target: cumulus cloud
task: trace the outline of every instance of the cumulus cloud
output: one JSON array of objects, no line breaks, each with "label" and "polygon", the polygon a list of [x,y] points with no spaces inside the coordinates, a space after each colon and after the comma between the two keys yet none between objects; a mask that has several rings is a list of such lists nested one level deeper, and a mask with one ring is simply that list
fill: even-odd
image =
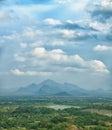
[{"label": "cumulus cloud", "polygon": [[48,18],[43,21],[46,23],[52,25],[58,25],[63,24],[58,20],[57,20],[50,18]]},{"label": "cumulus cloud", "polygon": [[36,48],[32,51],[32,55],[37,58],[39,58],[39,59],[44,61],[45,62],[46,62],[50,64],[60,64],[58,65],[62,64],[65,65],[63,64],[67,65],[71,65],[69,64],[73,65],[75,63],[76,64],[80,64],[78,65],[83,64],[83,60],[80,56],[76,54],[77,55],[72,55],[70,56],[66,55],[66,53],[60,49],[56,49],[48,51],[44,48]]},{"label": "cumulus cloud", "polygon": [[49,50],[49,51],[44,48],[35,48],[31,53],[34,58],[35,56],[34,60],[35,65],[37,65],[41,63],[39,62],[43,63],[41,64],[43,67],[47,67],[48,70],[52,68],[52,71],[54,67],[55,69],[57,65],[58,67],[58,71],[66,70],[70,70],[71,72],[71,69],[76,70],[82,71],[82,70],[86,72],[87,70],[87,72],[91,71],[89,72],[93,73],[108,74],[109,72],[109,71],[106,66],[102,61],[98,60],[93,60],[87,61],[85,60],[77,54],[73,55],[68,55],[63,51],[60,49]]},{"label": "cumulus cloud", "polygon": [[63,37],[70,38],[76,37],[75,36],[76,32],[72,30],[63,29],[65,30],[60,30],[60,34],[61,33]]},{"label": "cumulus cloud", "polygon": [[109,70],[108,70],[103,62],[98,60],[93,60],[89,62],[90,65],[90,69],[91,67],[92,71],[95,71],[95,73],[99,73],[108,74],[109,72]]},{"label": "cumulus cloud", "polygon": [[109,34],[111,30],[111,26],[112,26],[110,23],[104,23],[106,24],[102,23],[98,22],[99,21],[96,21],[92,22],[88,25],[91,27],[97,30],[102,34],[107,34],[108,35]]},{"label": "cumulus cloud", "polygon": [[94,50],[97,51],[112,51],[112,46],[102,45],[98,45],[94,47]]},{"label": "cumulus cloud", "polygon": [[17,54],[14,54],[14,56],[15,60],[19,62],[23,62],[26,61],[26,58]]},{"label": "cumulus cloud", "polygon": [[36,56],[37,57],[42,57],[46,55],[46,51],[45,48],[35,48],[32,53],[32,55]]},{"label": "cumulus cloud", "polygon": [[[8,35],[4,35],[3,38],[6,42],[6,40],[10,40],[10,42],[19,42],[21,48],[31,47],[46,46],[65,46],[69,44],[75,44],[76,41],[85,41],[91,39],[95,39],[94,35],[97,33],[92,31],[94,30],[90,29],[91,28],[93,27],[97,29],[98,25],[97,27],[92,24],[91,23],[91,27],[83,26],[79,26],[81,25],[74,23],[76,22],[67,21],[66,23],[66,21],[62,23],[58,20],[50,19],[45,19],[44,21],[40,22],[37,23],[32,26],[26,27],[24,27],[21,31],[17,32],[15,31]],[[45,21],[47,20],[47,26],[45,22]],[[103,25],[102,26],[103,28]],[[103,32],[103,29],[102,30]]]},{"label": "cumulus cloud", "polygon": [[102,0],[101,3],[101,5],[107,9],[112,9],[112,1],[110,0]]},{"label": "cumulus cloud", "polygon": [[25,46],[23,47],[28,46],[24,44],[27,44],[23,42],[26,41],[24,42],[31,41],[36,41],[43,33],[41,30],[33,28],[34,27],[27,27],[25,28],[21,31],[19,32],[15,32],[15,31],[8,35],[5,35],[4,34],[3,39],[8,40],[15,41],[13,42],[17,41],[15,42],[20,41],[22,42],[20,43],[19,43],[21,47]]},{"label": "cumulus cloud", "polygon": [[18,69],[14,69],[10,71],[12,72],[11,73],[15,75],[19,75],[17,76],[21,75],[24,75],[24,72],[23,72]]},{"label": "cumulus cloud", "polygon": [[[91,2],[89,11],[92,17],[89,16],[87,10],[85,10],[85,6],[88,2],[88,0],[75,1],[73,0],[23,0],[16,0],[14,1],[10,0],[6,0],[6,2],[1,5],[0,16],[0,40],[1,38],[0,44],[3,46],[4,50],[2,57],[3,62],[1,64],[0,69],[4,71],[4,72],[8,71],[9,80],[11,76],[17,78],[16,76],[23,76],[25,78],[29,77],[30,81],[35,78],[30,76],[50,76],[48,75],[55,76],[52,78],[58,78],[62,77],[63,81],[67,79],[73,82],[79,80],[83,88],[83,80],[86,79],[89,79],[89,76],[94,77],[95,81],[90,80],[90,84],[88,83],[88,86],[92,83],[99,80],[99,77],[105,77],[109,75],[111,69],[110,65],[110,61],[105,60],[107,56],[105,56],[100,53],[100,56],[97,56],[98,53],[91,53],[94,51],[108,51],[112,50],[110,44],[111,46],[112,34],[112,26],[111,21],[112,17],[110,16],[111,10],[111,1],[107,0],[102,0],[99,4],[99,1]],[[102,43],[104,40],[105,45],[95,45],[98,43]],[[105,42],[108,38],[109,42]],[[89,81],[85,80],[85,84]],[[5,22],[1,21],[5,19]],[[54,75],[58,73],[58,76]],[[9,74],[17,75],[13,76]],[[94,76],[91,74],[97,74]],[[93,5],[92,3],[97,3]],[[102,85],[103,83],[99,84]]]},{"label": "cumulus cloud", "polygon": [[23,32],[21,36],[25,39],[28,39],[26,38],[30,39],[34,39],[38,36],[42,34],[42,31],[41,31],[37,29],[34,30],[33,28],[26,28]]},{"label": "cumulus cloud", "polygon": [[97,32],[95,32],[95,34],[97,37],[98,38],[105,40],[110,42],[112,40],[111,36],[112,38],[112,21],[111,23],[112,19],[112,1],[110,0],[103,0],[101,1],[93,2],[93,4],[90,3],[88,6],[88,8],[91,18],[91,23],[90,21],[89,26],[97,30]]},{"label": "cumulus cloud", "polygon": [[74,67],[65,67],[65,69],[64,67],[65,71],[70,72],[80,72],[81,73],[86,72],[86,73],[99,75],[99,74],[103,75],[111,73],[109,71],[103,62],[98,60],[91,60],[89,61],[84,61],[83,65],[78,68]]}]

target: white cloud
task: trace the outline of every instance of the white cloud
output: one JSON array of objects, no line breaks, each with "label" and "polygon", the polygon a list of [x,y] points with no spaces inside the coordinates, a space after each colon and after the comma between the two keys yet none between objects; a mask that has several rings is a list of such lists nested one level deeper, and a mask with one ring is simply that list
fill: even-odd
[{"label": "white cloud", "polygon": [[58,20],[57,20],[50,18],[48,18],[43,21],[46,23],[52,25],[58,25],[63,24]]},{"label": "white cloud", "polygon": [[98,45],[94,47],[94,50],[97,51],[112,51],[112,46],[100,45]]},{"label": "white cloud", "polygon": [[14,54],[14,57],[16,61],[22,62],[26,61],[26,58],[17,54]]},{"label": "white cloud", "polygon": [[66,72],[73,72],[71,73],[78,72],[84,72],[88,71],[84,68],[80,68],[70,67],[65,67],[64,70]]},{"label": "white cloud", "polygon": [[[25,27],[23,31],[18,33],[19,32],[15,32],[15,31],[8,35],[4,35],[3,38],[5,40],[10,40],[15,41],[16,39],[16,43],[18,41],[24,42],[22,41],[27,41],[34,40],[35,41],[44,33],[40,30],[36,29],[32,27],[26,27],[26,29]],[[25,44],[27,43],[19,43],[21,47],[25,46],[23,47],[27,46]]]},{"label": "white cloud", "polygon": [[8,18],[9,18],[9,16],[6,12],[2,11],[0,11],[0,20],[4,20]]},{"label": "white cloud", "polygon": [[29,43],[29,47],[30,47],[34,48],[39,47],[44,45],[44,42],[41,40],[43,40],[42,38],[39,42],[39,40],[34,42],[30,44]]},{"label": "white cloud", "polygon": [[72,0],[55,0],[57,3],[62,4],[66,4],[72,2]]},{"label": "white cloud", "polygon": [[52,75],[52,72],[47,72],[33,71],[22,71],[18,69],[14,69],[10,71],[13,75],[20,76],[48,76]]},{"label": "white cloud", "polygon": [[[45,23],[41,22],[43,23],[37,23],[36,25],[23,28],[20,32],[15,32],[14,30],[11,34],[7,35],[4,35],[3,38],[5,41],[10,40],[11,43],[19,43],[20,47],[25,49],[27,47],[31,47],[48,46],[67,46],[65,45],[69,44],[73,45],[73,41],[75,43],[74,41],[73,40],[78,39],[79,40],[84,37],[86,36],[85,32],[73,30],[65,29],[57,28],[50,25],[50,29],[49,26],[45,26]],[[67,22],[71,22],[70,20]],[[72,40],[70,40],[70,39],[74,39]],[[56,22],[55,24],[57,24]],[[66,26],[66,23],[65,24]]]},{"label": "white cloud", "polygon": [[25,39],[34,39],[38,36],[42,34],[43,33],[39,30],[35,29],[28,27],[30,28],[26,28],[23,32],[21,36]]},{"label": "white cloud", "polygon": [[11,73],[18,76],[23,75],[24,75],[24,72],[23,72],[18,69],[14,69],[10,71],[12,72]]},{"label": "white cloud", "polygon": [[109,9],[111,9],[112,11],[112,1],[110,0],[102,0],[101,3],[102,7],[103,7],[108,10]]},{"label": "white cloud", "polygon": [[[93,60],[87,61],[83,59],[83,58],[76,54],[74,55],[68,55],[63,51],[61,49],[57,49],[51,50],[49,51],[44,48],[35,48],[32,52],[33,57],[35,57],[34,60],[36,65],[41,63],[41,66],[44,66],[49,67],[47,69],[55,68],[57,65],[59,69],[59,71],[62,71],[62,68],[63,66],[63,70],[70,70],[71,72],[71,69],[79,71],[84,71],[84,70],[89,72],[90,70],[90,74],[91,73],[108,74],[109,72],[109,70],[108,70],[103,62],[99,60]],[[60,66],[61,64],[61,68]]]},{"label": "white cloud", "polygon": [[65,44],[66,43],[62,40],[56,40],[58,39],[55,40],[50,43],[52,47],[53,46],[64,46]]},{"label": "white cloud", "polygon": [[55,50],[51,50],[50,53],[57,54],[64,54],[64,52],[60,49],[53,49]]},{"label": "white cloud", "polygon": [[20,47],[22,48],[26,48],[27,46],[27,44],[25,43],[20,43]]},{"label": "white cloud", "polygon": [[91,69],[96,73],[108,74],[109,72],[109,70],[108,70],[103,62],[98,60],[93,60],[89,62],[90,68]]},{"label": "white cloud", "polygon": [[74,11],[84,10],[84,9],[87,4],[87,1],[89,0],[83,0],[81,1],[77,1],[76,3],[74,2],[71,3],[70,8],[73,12]]},{"label": "white cloud", "polygon": [[81,65],[79,68],[73,67],[65,67],[64,70],[70,72],[68,71],[75,72],[88,72],[90,74],[99,74],[97,75],[101,74],[106,75],[104,74],[109,74],[110,73],[109,70],[108,70],[103,62],[99,60],[93,60],[89,61],[83,61],[82,67]]},{"label": "white cloud", "polygon": [[88,6],[89,12],[90,12],[93,19],[102,23],[110,23],[111,25],[112,18],[112,14],[111,16],[112,12],[112,1],[110,0],[99,0],[101,1],[96,1],[94,2],[96,3],[92,2],[93,4],[90,3]]},{"label": "white cloud", "polygon": [[[108,9],[112,9],[111,2],[108,0],[101,0],[95,1],[86,0],[54,0],[50,2],[43,3],[43,1],[35,3],[29,4],[25,4],[28,2],[24,2],[24,4],[15,5],[16,1],[8,0],[7,2],[11,2],[10,6],[8,3],[1,5],[0,14],[0,28],[1,26],[0,33],[1,33],[0,38],[4,41],[1,46],[4,46],[0,50],[2,54],[1,70],[4,69],[3,71],[11,70],[11,73],[15,75],[27,77],[27,75],[32,76],[38,76],[42,75],[47,77],[47,75],[52,75],[52,72],[54,72],[53,78],[57,78],[65,80],[68,79],[73,82],[80,80],[83,87],[83,80],[80,79],[81,75],[85,79],[89,79],[89,75],[96,74],[101,74],[101,77],[106,77],[109,73],[109,69],[111,69],[110,63],[111,62],[104,57],[107,55],[103,55],[99,60],[91,60],[91,57],[98,57],[94,54],[90,54],[89,48],[93,47],[92,41],[96,45],[96,42],[101,44],[101,40],[107,41],[107,39],[111,40],[111,37],[107,37],[112,34],[111,33],[112,26],[110,18]],[[109,42],[108,45],[100,45],[100,44],[94,47],[94,51],[105,51],[112,50],[112,46],[108,46]],[[86,9],[85,7],[88,1],[89,1],[91,6],[93,2],[96,3],[93,9],[93,14],[90,9],[91,16],[95,18],[96,22],[92,20],[87,11],[88,6]],[[103,16],[107,16],[106,22],[101,22]],[[95,79],[97,85],[97,77],[100,77],[100,75],[95,75]],[[88,86],[92,83],[95,81],[90,79],[88,85]],[[109,51],[108,55],[111,60],[111,55]],[[14,77],[9,74],[9,79]],[[55,72],[57,72],[59,76],[55,75]],[[17,0],[18,4],[22,1]],[[23,82],[26,82],[30,79],[28,79]],[[108,16],[110,21],[108,23]],[[99,20],[96,19],[97,15]],[[49,70],[51,72],[45,72]],[[13,84],[12,80],[10,83]],[[93,28],[97,30],[96,32]],[[104,63],[100,60],[102,59]],[[109,67],[107,69],[106,65]],[[34,80],[34,77],[31,79]],[[87,39],[85,43],[85,39]],[[88,61],[88,57],[90,58]]]},{"label": "white cloud", "polygon": [[71,24],[75,24],[74,23],[73,21],[68,19],[66,22]]},{"label": "white cloud", "polygon": [[37,48],[36,48],[32,51],[32,55],[37,57],[41,57],[41,58],[46,56],[46,52],[45,48],[39,47]]},{"label": "white cloud", "polygon": [[72,55],[70,56],[66,55],[64,51],[60,49],[56,49],[48,51],[44,48],[36,48],[30,53],[37,58],[42,59],[44,59],[44,61],[52,63],[53,62],[57,64],[57,63],[60,64],[60,63],[63,64],[67,64],[67,63],[72,65],[73,63],[74,65],[74,62],[78,64],[83,64],[83,60],[80,56],[76,54],[77,55]]},{"label": "white cloud", "polygon": [[99,31],[103,34],[108,34],[110,32],[110,28],[112,25],[112,24],[108,23],[102,23],[95,21],[96,22],[91,22],[89,26]]},{"label": "white cloud", "polygon": [[69,30],[66,29],[58,31],[60,32],[60,35],[61,33],[63,37],[67,38],[71,38],[75,37],[76,32],[72,30]]}]

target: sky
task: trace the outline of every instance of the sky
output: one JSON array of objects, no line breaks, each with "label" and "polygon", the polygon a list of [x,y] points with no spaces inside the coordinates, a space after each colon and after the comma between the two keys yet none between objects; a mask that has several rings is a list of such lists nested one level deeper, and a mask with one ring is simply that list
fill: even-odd
[{"label": "sky", "polygon": [[112,0],[93,0],[95,1],[87,0],[0,0],[0,88],[8,88],[15,89],[20,87],[25,86],[31,83],[38,83],[46,79],[51,79],[62,83],[67,82],[75,84],[82,88],[89,89],[95,89],[100,88],[107,89],[112,87],[112,21]]}]

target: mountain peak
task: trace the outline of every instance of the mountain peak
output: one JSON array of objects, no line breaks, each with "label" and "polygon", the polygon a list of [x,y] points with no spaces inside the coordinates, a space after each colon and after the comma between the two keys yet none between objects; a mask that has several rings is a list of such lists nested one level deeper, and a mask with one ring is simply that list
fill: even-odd
[{"label": "mountain peak", "polygon": [[47,79],[42,82],[40,83],[45,84],[49,84],[56,83],[56,82],[50,79]]},{"label": "mountain peak", "polygon": [[50,79],[47,79],[43,81],[39,84],[34,84],[36,83],[31,84],[24,88],[20,88],[19,91],[20,92],[25,93],[29,93],[40,96],[54,96],[52,95],[57,96],[55,95],[60,96],[72,96],[70,95],[74,96],[85,95],[85,91],[79,87],[75,85],[68,83],[59,83],[55,81]]}]

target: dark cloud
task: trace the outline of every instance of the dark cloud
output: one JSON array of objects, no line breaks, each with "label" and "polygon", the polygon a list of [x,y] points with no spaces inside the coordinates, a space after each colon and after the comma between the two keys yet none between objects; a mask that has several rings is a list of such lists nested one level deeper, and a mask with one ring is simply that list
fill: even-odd
[{"label": "dark cloud", "polygon": [[62,25],[61,24],[55,27],[57,27],[62,29],[75,30],[87,30],[90,31],[88,30],[94,31],[98,31],[92,27],[88,26],[83,26],[85,25],[81,26],[80,24],[74,23],[66,23]]},{"label": "dark cloud", "polygon": [[106,38],[108,41],[112,41],[112,34],[110,34],[106,36]]},{"label": "dark cloud", "polygon": [[97,39],[97,35],[83,34],[85,35],[78,36],[74,38],[74,41],[78,40],[76,41],[81,41],[92,40]]},{"label": "dark cloud", "polygon": [[102,8],[96,8],[95,10],[91,11],[91,16],[95,19],[101,22],[106,22],[106,20],[112,18],[112,10],[105,10]]},{"label": "dark cloud", "polygon": [[103,23],[107,21],[108,19],[112,18],[112,5],[111,7],[112,1],[106,1],[106,2],[103,0],[102,0],[100,4],[94,5],[90,5],[92,4],[88,5],[88,11],[93,19],[94,19]]},{"label": "dark cloud", "polygon": [[61,28],[74,30],[76,29],[76,30],[80,29],[84,29],[84,27],[82,27],[79,25],[75,23],[66,23],[62,25],[57,26]]}]

